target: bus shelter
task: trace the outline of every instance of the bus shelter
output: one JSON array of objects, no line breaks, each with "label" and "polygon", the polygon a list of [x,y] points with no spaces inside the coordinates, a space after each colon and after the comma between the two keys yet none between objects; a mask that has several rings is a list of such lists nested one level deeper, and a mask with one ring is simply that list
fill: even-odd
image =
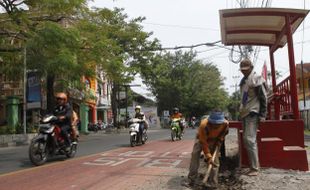
[{"label": "bus shelter", "polygon": [[[228,46],[233,45],[244,45],[265,46],[269,48],[269,53],[272,83],[272,90],[268,98],[268,116],[266,121],[260,123],[257,139],[260,163],[262,167],[271,167],[285,169],[292,169],[306,171],[308,170],[307,156],[304,143],[304,122],[300,118],[299,114],[296,73],[294,53],[293,34],[303,21],[308,14],[309,10],[275,8],[242,8],[240,9],[230,9],[220,10],[221,38],[223,44]],[[276,64],[274,58],[274,52],[283,47],[287,44],[288,56],[287,63],[280,64],[289,64],[290,76],[283,81],[277,83],[276,78]],[[240,160],[241,167],[248,165],[248,158],[242,142],[242,127],[241,122],[235,121],[231,121],[229,126],[238,129]]]}]

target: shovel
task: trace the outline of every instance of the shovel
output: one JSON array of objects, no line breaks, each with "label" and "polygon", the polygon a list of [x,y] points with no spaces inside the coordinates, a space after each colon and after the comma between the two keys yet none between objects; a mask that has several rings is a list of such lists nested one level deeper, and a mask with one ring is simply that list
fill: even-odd
[{"label": "shovel", "polygon": [[211,170],[214,165],[214,161],[216,156],[217,156],[219,150],[219,146],[217,146],[216,145],[215,150],[211,158],[211,162],[212,163],[208,164],[208,166],[205,176],[203,180],[203,183],[206,184],[210,175]]}]

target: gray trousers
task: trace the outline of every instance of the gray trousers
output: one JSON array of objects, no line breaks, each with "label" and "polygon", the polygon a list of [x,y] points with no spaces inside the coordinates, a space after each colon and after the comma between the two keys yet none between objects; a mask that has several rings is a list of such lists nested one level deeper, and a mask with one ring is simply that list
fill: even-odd
[{"label": "gray trousers", "polygon": [[257,137],[258,121],[258,115],[249,115],[244,118],[243,119],[243,140],[245,148],[246,148],[249,160],[250,168],[254,170],[259,170],[259,162],[258,155],[257,140],[256,135]]},{"label": "gray trousers", "polygon": [[[195,182],[196,179],[198,175],[198,171],[200,164],[200,157],[202,150],[202,146],[198,139],[196,139],[194,144],[191,156],[188,178],[190,181]],[[209,179],[210,184],[217,185],[218,183],[218,175],[220,163],[219,162],[219,152],[215,158],[214,163],[218,166],[213,166],[210,174]],[[209,150],[213,153],[214,150],[212,149]]]}]

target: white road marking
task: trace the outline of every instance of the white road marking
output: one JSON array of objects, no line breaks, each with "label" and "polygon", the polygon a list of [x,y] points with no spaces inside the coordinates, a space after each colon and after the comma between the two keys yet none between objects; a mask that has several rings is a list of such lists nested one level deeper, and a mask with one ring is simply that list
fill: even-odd
[{"label": "white road marking", "polygon": [[[137,162],[137,164],[132,166],[139,167],[146,167],[151,168],[149,167],[166,168],[174,168],[178,166],[182,161],[181,159],[178,159],[174,157],[185,158],[190,158],[190,152],[182,152],[178,153],[166,152],[163,153],[158,156],[156,156],[154,151],[126,151],[128,152],[118,153],[112,152],[108,153],[104,153],[100,155],[103,157],[98,158],[93,161],[87,162],[82,163],[86,165],[101,166],[106,166],[113,167],[121,165],[131,161]],[[157,159],[153,157],[158,157],[161,159]]]}]

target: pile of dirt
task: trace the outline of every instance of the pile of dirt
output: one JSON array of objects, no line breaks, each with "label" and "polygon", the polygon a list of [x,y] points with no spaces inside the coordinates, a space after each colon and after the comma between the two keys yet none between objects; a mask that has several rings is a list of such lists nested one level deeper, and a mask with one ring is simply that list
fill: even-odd
[{"label": "pile of dirt", "polygon": [[[306,172],[291,170],[287,170],[277,169],[271,168],[261,169],[258,176],[249,176],[241,173],[246,169],[240,169],[238,165],[238,156],[226,158],[222,163],[220,170],[219,177],[219,184],[216,190],[272,190],[276,189],[283,190],[310,190],[310,171]],[[204,176],[206,166],[202,161],[201,163],[200,176],[198,184],[201,182]],[[211,188],[206,188],[201,185],[197,185],[191,189],[198,190],[211,190]]]},{"label": "pile of dirt", "polygon": [[[237,134],[236,131],[230,131],[229,135],[226,138],[226,159],[221,160],[221,164],[219,176],[219,184],[217,190],[272,190],[276,189],[283,190],[310,190],[310,172],[305,172],[290,170],[284,170],[271,168],[261,169],[258,176],[252,176],[242,175],[244,169],[239,169],[238,148]],[[164,175],[159,176],[155,179],[150,180],[145,183],[144,187],[136,188],[139,190],[187,190],[191,189],[196,190],[210,190],[210,188],[206,188],[201,185],[206,169],[206,165],[201,158],[201,165],[199,169],[199,174],[198,184],[191,188],[184,187],[182,184],[187,178],[188,173],[188,169],[184,168],[179,168],[175,171],[167,173]],[[308,160],[310,157],[310,150],[308,147],[307,152],[308,154]],[[310,147],[310,142],[305,142],[307,146]]]},{"label": "pile of dirt", "polygon": [[[215,189],[220,190],[245,190],[245,188],[243,188],[243,180],[240,179],[240,175],[238,175],[239,167],[239,160],[237,155],[236,155],[232,157],[226,157],[225,159],[221,159],[220,171],[219,176],[219,184],[217,188]],[[207,166],[205,162],[201,159],[201,166],[199,170],[199,174],[200,173],[198,182],[196,186],[191,189],[200,190],[204,190],[213,189],[202,186],[202,181],[204,177],[206,170]]]}]

